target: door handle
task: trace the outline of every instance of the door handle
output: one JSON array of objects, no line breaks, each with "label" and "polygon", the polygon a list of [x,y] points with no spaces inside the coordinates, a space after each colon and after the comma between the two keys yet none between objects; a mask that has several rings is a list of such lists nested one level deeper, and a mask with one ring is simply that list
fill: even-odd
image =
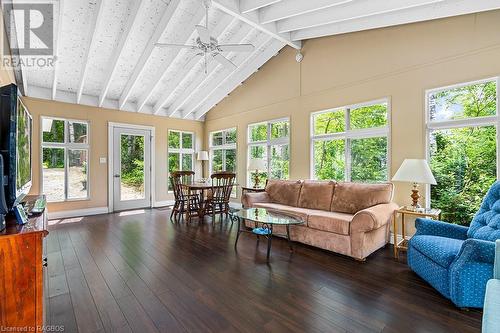
[{"label": "door handle", "polygon": [[115,174],[114,176],[115,178],[119,178],[122,177],[118,174]]}]

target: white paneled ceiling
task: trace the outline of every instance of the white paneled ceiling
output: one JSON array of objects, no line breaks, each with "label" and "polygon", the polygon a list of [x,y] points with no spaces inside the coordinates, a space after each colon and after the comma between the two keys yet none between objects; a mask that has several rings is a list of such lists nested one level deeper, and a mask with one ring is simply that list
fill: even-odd
[{"label": "white paneled ceiling", "polygon": [[[500,0],[211,0],[58,0],[54,13],[56,65],[46,70],[21,69],[25,95],[41,98],[123,110],[190,119],[202,119],[206,113],[286,45],[300,50],[302,41],[307,39],[490,10],[500,8]],[[210,2],[208,26],[212,36],[218,39],[219,44],[250,43],[255,49],[248,53],[224,52],[224,56],[234,64],[234,68],[225,67],[212,59],[207,63],[191,49],[159,48],[155,43],[195,44],[198,36],[194,25],[205,25],[205,10],[203,3]]]}]

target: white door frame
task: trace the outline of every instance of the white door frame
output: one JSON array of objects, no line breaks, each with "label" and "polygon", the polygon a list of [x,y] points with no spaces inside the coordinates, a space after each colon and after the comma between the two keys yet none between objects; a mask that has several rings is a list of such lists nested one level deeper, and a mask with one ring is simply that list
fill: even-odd
[{"label": "white door frame", "polygon": [[113,184],[114,180],[113,165],[113,139],[114,129],[116,128],[135,129],[146,130],[150,131],[151,135],[151,142],[150,149],[151,163],[150,182],[151,200],[150,205],[151,209],[154,205],[155,199],[155,183],[154,179],[155,175],[155,126],[150,126],[122,123],[108,122],[108,212],[112,213],[114,210],[114,191]]}]

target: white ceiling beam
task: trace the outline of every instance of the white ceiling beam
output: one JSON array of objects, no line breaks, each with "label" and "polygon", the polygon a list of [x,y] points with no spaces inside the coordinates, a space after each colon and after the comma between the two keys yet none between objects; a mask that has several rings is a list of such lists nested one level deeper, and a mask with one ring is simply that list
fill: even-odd
[{"label": "white ceiling beam", "polygon": [[[164,66],[156,71],[157,76],[151,81],[145,91],[144,96],[140,97],[137,104],[137,112],[141,112],[146,104],[163,80],[166,73],[169,72],[172,67],[176,62],[180,54],[185,54],[186,51],[182,52],[178,47],[174,49],[165,49],[167,53],[167,59],[163,62]],[[204,21],[205,9],[199,5],[199,9],[193,17],[191,21],[186,23],[186,28],[178,32],[178,39],[175,43],[185,44],[195,39],[198,35],[195,29],[195,25],[200,24],[201,26]]]},{"label": "white ceiling beam", "polygon": [[137,83],[139,77],[142,73],[146,65],[150,58],[152,53],[155,48],[155,45],[159,40],[166,29],[170,21],[181,1],[179,0],[172,0],[163,14],[161,19],[155,30],[149,39],[148,42],[139,59],[130,78],[129,79],[121,95],[119,101],[119,107],[120,109],[125,105],[128,100],[133,89]]},{"label": "white ceiling beam", "polygon": [[86,49],[82,67],[80,81],[76,97],[76,103],[79,104],[82,96],[86,78],[87,74],[90,52],[92,48],[96,41],[97,32],[101,22],[103,18],[103,6],[104,0],[96,0],[96,9],[97,13],[93,17],[92,22],[89,23],[90,31],[89,42]]},{"label": "white ceiling beam", "polygon": [[244,63],[239,66],[238,70],[234,72],[229,76],[225,77],[223,81],[212,89],[205,97],[203,101],[195,108],[196,114],[195,119],[200,119],[212,108],[223,99],[239,85],[249,77],[282,49],[286,44],[280,41],[271,38],[266,44],[259,49],[260,53],[255,54],[253,57],[249,57]]},{"label": "white ceiling beam", "polygon": [[[195,77],[195,78],[190,84],[188,88],[183,90],[183,92],[168,109],[169,116],[171,116],[177,112],[187,103],[193,100],[196,93],[199,95],[204,95],[205,91],[201,87],[208,83],[213,86],[211,80],[215,72],[222,67],[221,65],[209,56],[208,58],[209,62],[208,67],[207,74],[204,73]],[[236,30],[232,36],[228,39],[223,40],[220,44],[232,44],[240,42],[243,43],[249,43],[249,39],[256,33],[263,34],[245,24],[241,28]],[[223,54],[229,60],[235,53],[230,51],[229,53]],[[249,57],[248,53],[243,52],[238,55],[240,57]],[[236,65],[239,61],[232,60]]]},{"label": "white ceiling beam", "polygon": [[60,41],[62,37],[61,33],[64,15],[63,11],[64,7],[64,0],[60,0],[58,3],[58,18],[56,30],[56,38],[54,42],[54,51],[55,61],[53,67],[53,77],[52,86],[51,99],[55,101],[57,93],[58,73],[59,52]]},{"label": "white ceiling beam", "polygon": [[328,8],[345,4],[354,0],[310,0],[306,1],[302,0],[289,0],[287,1],[281,2],[274,5],[263,8],[259,11],[260,24],[264,24],[281,20],[288,18],[293,17]]},{"label": "white ceiling beam", "polygon": [[[11,59],[14,64],[14,73],[15,79],[18,84],[20,79],[22,86],[22,92],[25,96],[29,96],[29,88],[28,83],[27,72],[25,68],[23,57],[20,50],[24,48],[24,44],[20,40],[21,36],[18,31],[24,31],[24,17],[20,22],[16,19],[20,16],[18,15],[22,15],[23,11],[16,11],[18,2],[13,2],[4,3],[5,8],[2,8],[3,14],[8,13],[11,15],[8,17],[3,16],[3,20],[11,20],[10,23],[14,25],[11,29],[10,33],[15,35],[14,36],[10,35],[8,37],[10,43],[12,43],[10,46],[11,50],[14,49],[18,49],[11,55]],[[5,40],[4,43],[5,46]]]},{"label": "white ceiling beam", "polygon": [[365,17],[378,15],[435,3],[443,1],[444,0],[361,0],[344,6],[328,8],[324,10],[295,17],[283,20],[277,23],[277,29],[281,32],[287,32],[310,28]]},{"label": "white ceiling beam", "polygon": [[263,24],[259,23],[259,15],[257,11],[253,11],[248,13],[242,13],[236,5],[234,0],[212,0],[212,5],[220,10],[225,12],[252,26],[257,29],[269,35],[274,38],[283,42],[296,49],[301,50],[301,42],[291,41],[290,37],[290,33],[281,34],[277,30],[276,23],[274,22],[267,24]]},{"label": "white ceiling beam", "polygon": [[[154,114],[158,114],[166,103],[171,99],[173,95],[176,90],[186,78],[190,77],[189,73],[195,71],[204,61],[202,57],[194,56],[194,58],[187,61],[185,65],[178,69],[176,76],[170,80],[167,87],[165,87],[164,92],[157,101],[153,109]],[[237,19],[227,15],[223,15],[221,19],[215,27],[211,32],[214,36],[218,39],[233,29],[239,22]]]},{"label": "white ceiling beam", "polygon": [[130,12],[130,15],[127,21],[118,44],[112,55],[108,64],[108,71],[105,76],[104,84],[102,88],[100,93],[98,106],[101,107],[103,104],[110,87],[112,80],[117,68],[118,63],[123,51],[124,47],[127,43],[130,38],[132,29],[133,27],[138,25],[139,14],[143,12],[147,1],[143,0],[137,0],[133,1],[134,5]]},{"label": "white ceiling beam", "polygon": [[241,12],[243,13],[247,13],[251,11],[254,11],[267,6],[277,3],[281,2],[283,0],[239,0],[239,4]]},{"label": "white ceiling beam", "polygon": [[450,0],[414,8],[373,16],[307,29],[296,31],[292,33],[293,40],[300,40],[347,33],[397,25],[430,20],[479,12],[492,10],[500,8],[500,1],[496,0],[478,0],[474,1],[466,0]]}]

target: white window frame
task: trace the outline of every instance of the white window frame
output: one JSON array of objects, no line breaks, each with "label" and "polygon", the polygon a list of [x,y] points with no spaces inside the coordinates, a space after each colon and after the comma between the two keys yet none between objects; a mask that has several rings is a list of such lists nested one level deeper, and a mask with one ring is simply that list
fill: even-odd
[{"label": "white window frame", "polygon": [[[426,159],[430,162],[431,157],[430,144],[430,136],[432,131],[439,130],[443,130],[457,128],[473,127],[494,126],[496,127],[496,143],[497,147],[496,152],[496,158],[497,180],[500,175],[500,114],[499,110],[500,100],[500,76],[478,80],[465,82],[426,90],[424,99],[425,111],[424,113],[426,133],[425,138],[425,153]],[[496,82],[496,93],[497,97],[496,106],[497,108],[495,116],[487,116],[472,118],[454,120],[432,121],[430,119],[429,96],[434,93],[476,84],[486,83],[487,82]],[[427,184],[425,186],[425,199],[426,207],[430,207],[431,201],[431,186]]]},{"label": "white window frame", "polygon": [[[311,113],[310,120],[310,178],[316,180],[314,154],[314,143],[318,141],[341,140],[345,140],[345,152],[344,156],[345,162],[344,175],[345,179],[340,181],[351,182],[351,151],[350,140],[355,139],[363,139],[381,137],[387,137],[387,168],[386,181],[389,181],[391,173],[391,105],[390,98],[384,98],[375,100],[318,111]],[[350,129],[350,110],[372,105],[376,104],[387,104],[387,123],[385,126],[359,129]],[[340,111],[345,109],[345,131],[333,133],[315,135],[314,117],[319,114]]]},{"label": "white window frame", "polygon": [[[167,168],[168,180],[170,177],[170,166],[168,165],[169,161],[169,157],[170,153],[179,153],[179,171],[183,171],[183,159],[184,155],[192,155],[192,160],[191,171],[194,171],[194,167],[195,161],[194,162],[195,155],[194,157],[195,147],[195,133],[191,131],[186,131],[171,129],[169,129],[167,133]],[[179,142],[180,148],[171,148],[169,144],[170,132],[178,132],[180,136],[180,140]],[[183,148],[182,143],[182,134],[192,134],[192,148]],[[173,192],[171,189],[169,193]],[[169,184],[167,184],[168,189]]]},{"label": "white window frame", "polygon": [[[60,148],[64,149],[64,200],[52,201],[47,202],[62,202],[85,201],[90,200],[91,195],[90,180],[90,137],[91,139],[90,130],[90,122],[85,120],[72,119],[46,116],[40,116],[40,141],[41,145],[40,154],[40,185],[41,193],[44,193],[43,160],[43,148]],[[68,150],[86,150],[87,154],[87,167],[86,171],[87,181],[87,196],[82,198],[68,198],[68,169],[69,167]],[[47,119],[55,121],[64,121],[64,142],[60,143],[54,142],[44,142],[43,137],[43,121]],[[69,139],[69,122],[86,124],[87,128],[87,143],[71,143]]]},{"label": "white window frame", "polygon": [[[226,143],[226,133],[229,131],[236,131],[236,142],[237,140],[237,135],[238,135],[236,126],[231,128],[227,128],[210,132],[209,139],[210,140],[209,145],[209,167],[210,173],[214,172],[212,167],[213,165],[213,158],[215,150],[223,150],[222,158],[223,170],[226,170],[226,150],[235,150],[236,154],[236,162],[235,166],[237,167],[237,143]],[[213,145],[213,135],[222,131],[222,145]],[[236,174],[236,169],[235,172]]]},{"label": "white window frame", "polygon": [[[252,146],[259,146],[266,145],[266,152],[267,174],[268,179],[272,179],[271,176],[271,147],[275,145],[283,145],[287,144],[289,148],[288,148],[290,153],[291,151],[290,143],[291,129],[290,117],[286,117],[282,118],[266,121],[249,124],[247,128],[247,183],[250,187],[252,183],[251,178],[251,171],[248,170],[248,165],[251,159],[250,152]],[[284,122],[284,121],[288,122],[289,131],[287,137],[285,137],[274,139],[271,138],[271,128],[274,123]],[[267,135],[266,140],[256,141],[251,141],[251,132],[250,128],[253,126],[260,125],[265,123],[267,127]],[[291,159],[289,159],[289,173],[291,173]]]}]

